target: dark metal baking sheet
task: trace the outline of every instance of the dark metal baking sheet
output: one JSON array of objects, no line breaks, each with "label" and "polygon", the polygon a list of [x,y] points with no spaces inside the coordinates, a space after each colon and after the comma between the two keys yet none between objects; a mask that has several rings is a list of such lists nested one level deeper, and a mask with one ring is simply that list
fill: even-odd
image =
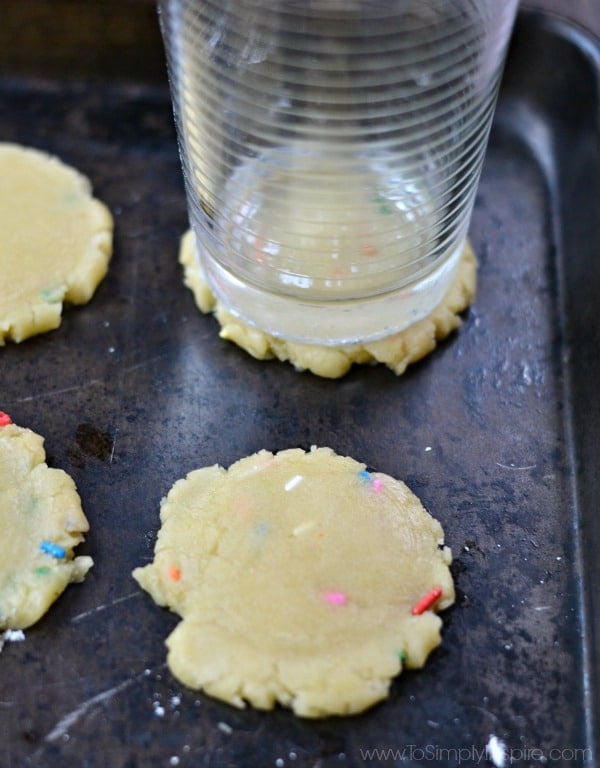
[{"label": "dark metal baking sheet", "polygon": [[[598,44],[572,28],[539,15],[522,14],[518,25],[473,218],[471,236],[481,262],[479,295],[459,332],[399,380],[385,368],[357,368],[341,381],[322,380],[279,363],[260,363],[217,337],[215,320],[199,315],[182,281],[175,253],[187,220],[167,88],[161,77],[116,77],[115,61],[104,51],[91,85],[65,64],[60,76],[47,63],[42,34],[26,71],[4,67],[0,87],[0,140],[14,140],[52,151],[88,174],[117,220],[111,271],[88,306],[66,311],[60,330],[0,350],[0,408],[45,436],[49,464],[66,469],[76,481],[92,528],[82,552],[92,553],[96,564],[83,585],[71,586],[21,643],[7,643],[0,657],[0,766],[75,766],[348,767],[353,766],[486,765],[483,751],[492,734],[504,742],[517,766],[590,765],[598,700],[599,605],[592,589],[598,576],[599,523],[595,513],[600,416],[597,306],[600,295],[598,208],[600,189]],[[160,499],[175,480],[201,464],[229,463],[255,450],[327,444],[380,470],[404,478],[444,526],[454,553],[458,601],[445,615],[443,643],[422,672],[402,675],[393,685],[389,700],[361,716],[310,722],[280,710],[269,713],[234,709],[184,688],[167,672],[163,641],[178,619],[153,605],[130,578],[131,569],[151,559]],[[123,3],[133,27],[153,23],[136,3]],[[138,33],[158,58],[163,56],[156,36],[145,28]],[[66,18],[87,5],[55,3]]]}]

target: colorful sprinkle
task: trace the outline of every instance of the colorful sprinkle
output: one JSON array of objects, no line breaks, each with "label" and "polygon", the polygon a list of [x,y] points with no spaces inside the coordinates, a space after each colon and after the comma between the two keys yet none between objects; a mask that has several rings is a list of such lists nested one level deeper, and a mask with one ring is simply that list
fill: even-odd
[{"label": "colorful sprinkle", "polygon": [[301,475],[295,475],[286,483],[284,487],[285,491],[289,491],[296,487],[300,483],[302,482],[303,478]]},{"label": "colorful sprinkle", "polygon": [[412,615],[421,615],[426,611],[433,607],[433,606],[442,595],[442,589],[439,587],[435,587],[418,602],[413,607],[411,611]]},{"label": "colorful sprinkle", "polygon": [[0,427],[7,426],[13,423],[11,417],[6,413],[2,411],[0,411]]},{"label": "colorful sprinkle", "polygon": [[366,470],[361,470],[358,474],[361,479],[365,481],[370,483],[373,491],[378,492],[382,489],[382,481],[379,477],[374,477],[371,473]]},{"label": "colorful sprinkle", "polygon": [[48,541],[41,541],[40,547],[41,551],[57,559],[62,559],[65,557],[66,553],[65,549],[60,546]]},{"label": "colorful sprinkle", "polygon": [[323,594],[323,599],[330,604],[335,605],[345,605],[348,601],[347,594],[340,592],[327,592]]},{"label": "colorful sprinkle", "polygon": [[332,268],[331,273],[331,278],[337,281],[340,281],[346,278],[349,274],[349,270],[345,265],[341,264],[337,264]]},{"label": "colorful sprinkle", "polygon": [[266,244],[264,237],[260,235],[256,235],[252,240],[252,243],[254,248],[253,257],[259,264],[263,264],[265,260],[263,250]]},{"label": "colorful sprinkle", "polygon": [[407,659],[407,655],[405,651],[404,650],[400,650],[397,655],[398,655],[399,661],[403,664],[405,663]]},{"label": "colorful sprinkle", "polygon": [[65,293],[65,288],[61,286],[62,287],[56,287],[44,289],[40,291],[40,295],[42,299],[48,303],[57,303],[61,301]]},{"label": "colorful sprinkle", "polygon": [[376,193],[371,197],[371,201],[378,204],[378,209],[381,214],[385,215],[389,215],[393,212],[393,208],[385,197],[378,193]]},{"label": "colorful sprinkle", "polygon": [[293,535],[298,536],[303,534],[314,528],[316,522],[312,521],[308,521],[296,526],[293,530]]},{"label": "colorful sprinkle", "polygon": [[50,568],[47,566],[41,566],[36,568],[35,567],[34,573],[39,576],[41,576],[46,575],[50,573]]},{"label": "colorful sprinkle", "polygon": [[247,499],[243,496],[239,496],[234,499],[232,506],[232,510],[241,521],[247,521],[253,516],[253,512],[251,507]]},{"label": "colorful sprinkle", "polygon": [[168,571],[168,575],[171,580],[176,582],[180,580],[181,576],[181,573],[179,568],[175,567],[171,567]]},{"label": "colorful sprinkle", "polygon": [[256,546],[261,546],[263,542],[269,531],[269,524],[265,521],[259,521],[254,527],[252,532]]},{"label": "colorful sprinkle", "polygon": [[377,256],[378,252],[377,248],[371,243],[367,243],[362,245],[361,250],[362,256],[368,258],[372,258]]}]

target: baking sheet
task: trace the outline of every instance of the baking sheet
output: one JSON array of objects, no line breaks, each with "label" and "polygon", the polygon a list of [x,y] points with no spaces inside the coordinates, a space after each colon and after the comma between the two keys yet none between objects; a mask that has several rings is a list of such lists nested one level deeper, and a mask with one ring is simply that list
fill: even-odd
[{"label": "baking sheet", "polygon": [[[54,152],[86,173],[116,218],[115,251],[110,271],[89,306],[67,310],[59,330],[0,350],[0,408],[45,437],[49,465],[66,469],[77,484],[92,530],[80,552],[92,554],[96,564],[83,585],[71,586],[22,643],[7,643],[0,657],[0,766],[30,766],[265,766],[486,765],[485,747],[493,735],[505,744],[514,765],[593,765],[599,605],[593,605],[600,533],[595,515],[597,446],[592,437],[600,424],[597,305],[600,292],[598,213],[600,162],[598,142],[598,45],[570,27],[540,15],[521,14],[472,221],[471,238],[481,261],[479,294],[460,331],[399,380],[385,368],[357,368],[339,382],[322,380],[277,362],[258,362],[218,337],[215,320],[197,313],[176,260],[178,239],[188,224],[167,88],[161,78],[116,78],[113,69],[95,69],[93,85],[65,71],[44,76],[44,38],[38,39],[40,72],[5,71],[0,82],[0,137]],[[393,685],[389,700],[359,717],[303,722],[282,709],[269,713],[234,709],[183,687],[167,672],[163,641],[178,619],[155,606],[130,577],[131,569],[151,560],[161,496],[190,469],[217,462],[226,466],[249,452],[326,444],[406,481],[443,525],[455,557],[458,604],[444,615],[443,643],[421,673],[404,673]],[[142,24],[138,4],[130,3],[131,25]],[[77,13],[74,3],[57,5],[62,14]]]}]

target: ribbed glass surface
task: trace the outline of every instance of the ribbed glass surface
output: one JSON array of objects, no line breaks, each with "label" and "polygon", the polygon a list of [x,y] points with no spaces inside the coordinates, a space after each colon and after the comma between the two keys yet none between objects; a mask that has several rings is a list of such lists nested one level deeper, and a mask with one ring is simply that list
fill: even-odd
[{"label": "ribbed glass surface", "polygon": [[387,335],[422,317],[439,301],[448,286],[466,233],[486,144],[506,47],[518,0],[271,0],[164,0],[159,3],[192,225],[202,269],[213,289],[227,305],[249,323],[290,338],[321,343],[347,342]]}]

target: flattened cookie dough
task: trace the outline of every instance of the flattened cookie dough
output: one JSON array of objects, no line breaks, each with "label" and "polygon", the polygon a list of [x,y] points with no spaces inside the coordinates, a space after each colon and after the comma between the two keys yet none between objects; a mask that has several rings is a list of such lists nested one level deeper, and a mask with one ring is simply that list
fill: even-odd
[{"label": "flattened cookie dough", "polygon": [[6,413],[0,412],[0,629],[16,630],[26,628],[36,622],[71,582],[81,582],[93,563],[89,556],[73,557],[73,548],[83,540],[83,533],[89,529],[73,480],[62,470],[49,468],[46,464],[42,437],[28,429],[14,425]]},{"label": "flattened cookie dough", "polygon": [[90,300],[98,284],[106,273],[112,249],[113,219],[106,206],[91,196],[91,186],[88,179],[56,158],[36,150],[9,143],[0,143],[0,275],[0,347],[6,338],[19,342],[33,335],[57,328],[60,324],[63,301],[82,305]]},{"label": "flattened cookie dough", "polygon": [[353,364],[384,363],[397,375],[401,375],[409,365],[421,359],[434,350],[437,344],[462,324],[460,315],[473,301],[476,290],[477,260],[470,244],[466,242],[452,283],[441,303],[427,316],[407,329],[388,337],[372,342],[334,347],[305,344],[277,338],[263,331],[249,327],[233,316],[217,301],[201,275],[194,252],[193,234],[190,229],[181,239],[179,259],[184,269],[184,284],[192,290],[198,308],[204,313],[213,312],[221,326],[220,337],[232,341],[256,358],[262,360],[275,358],[292,363],[299,370],[308,370],[317,375],[329,378],[338,378],[346,374]]},{"label": "flattened cookie dough", "polygon": [[384,474],[368,472],[363,464],[322,447],[309,452],[293,448],[274,455],[265,450],[237,462],[227,470],[217,465],[196,470],[175,484],[161,505],[161,522],[153,563],[135,570],[133,576],[160,606],[168,606],[183,618],[167,640],[169,668],[181,682],[241,708],[247,702],[260,709],[269,709],[279,702],[305,718],[356,713],[386,697],[392,679],[404,668],[420,668],[440,641],[441,620],[435,612],[448,607],[455,598],[449,566],[452,554],[443,544],[443,530],[404,484]]}]

